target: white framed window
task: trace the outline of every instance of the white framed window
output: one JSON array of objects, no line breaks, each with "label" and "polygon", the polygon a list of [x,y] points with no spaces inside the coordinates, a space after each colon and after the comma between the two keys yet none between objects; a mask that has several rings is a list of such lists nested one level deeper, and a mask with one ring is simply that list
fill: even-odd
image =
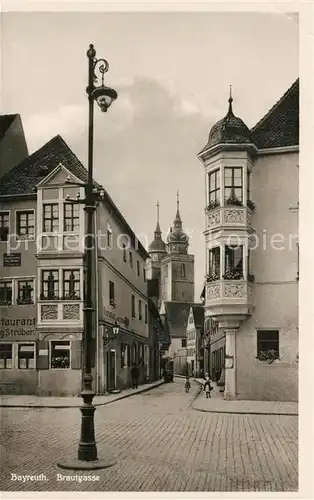
[{"label": "white framed window", "polygon": [[18,353],[17,351],[18,361],[18,368],[19,370],[30,369],[35,369],[36,364],[35,363],[35,344],[34,342],[30,343],[27,342],[23,343],[18,342],[17,345]]},{"label": "white framed window", "polygon": [[13,343],[5,342],[1,342],[0,345],[0,369],[13,369]]},{"label": "white framed window", "polygon": [[43,206],[43,232],[53,233],[59,231],[59,203],[44,203]]},{"label": "white framed window", "polygon": [[0,305],[3,306],[9,306],[13,305],[13,281],[11,280],[1,280],[0,283]]},{"label": "white framed window", "polygon": [[16,210],[16,234],[19,239],[28,239],[33,240],[35,237],[35,209],[29,210]]},{"label": "white framed window", "polygon": [[71,363],[71,341],[64,341],[56,340],[54,341],[50,341],[50,369],[70,369]]},{"label": "white framed window", "polygon": [[24,279],[17,279],[17,305],[23,305],[34,304],[34,279],[26,279],[22,278]]},{"label": "white framed window", "polygon": [[7,241],[9,237],[10,229],[10,212],[8,211],[0,211],[0,241]]}]

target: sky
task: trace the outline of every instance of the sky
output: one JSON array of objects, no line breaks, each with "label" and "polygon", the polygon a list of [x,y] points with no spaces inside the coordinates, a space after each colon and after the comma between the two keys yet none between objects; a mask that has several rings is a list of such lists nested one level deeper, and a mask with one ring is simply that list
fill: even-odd
[{"label": "sky", "polygon": [[105,187],[136,234],[146,235],[140,238],[145,245],[152,240],[156,222],[156,202],[160,202],[160,224],[165,239],[176,212],[176,191],[180,192],[180,210],[184,228],[190,237],[189,253],[195,254],[195,298],[198,302],[205,273],[204,207],[205,203],[204,168],[196,156],[206,143],[211,126],[226,114],[228,106],[229,86],[232,85],[234,112],[251,128],[275,104],[298,76],[298,25],[296,16],[278,12],[266,13],[190,12],[117,13],[101,12],[4,12],[1,17],[2,72],[1,87],[1,113],[20,113],[30,154],[59,133],[86,166],[87,154],[87,119],[88,103],[85,92],[87,84],[87,50],[90,43],[95,45],[97,56],[109,60],[109,69],[104,82],[118,91],[118,98],[105,115],[95,106],[94,178]]}]

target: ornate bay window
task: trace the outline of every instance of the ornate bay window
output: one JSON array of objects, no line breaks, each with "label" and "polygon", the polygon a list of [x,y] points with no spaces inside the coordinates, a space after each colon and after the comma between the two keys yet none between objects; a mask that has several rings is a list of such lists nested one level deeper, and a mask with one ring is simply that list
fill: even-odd
[{"label": "ornate bay window", "polygon": [[59,270],[43,270],[41,273],[41,289],[40,300],[57,300],[59,297]]},{"label": "ornate bay window", "polygon": [[43,204],[43,232],[51,232],[51,233],[60,231],[59,230],[59,204],[57,203],[51,203],[47,204]]},{"label": "ornate bay window", "polygon": [[220,205],[220,169],[216,169],[215,171],[209,173],[208,176],[208,206],[209,208],[213,208]]},{"label": "ornate bay window", "polygon": [[77,233],[79,232],[80,222],[80,207],[78,204],[72,203],[64,203],[64,232],[73,232]]},{"label": "ornate bay window", "polygon": [[215,281],[220,279],[220,247],[217,247],[210,249],[208,253],[209,260],[208,261],[208,270],[207,281]]},{"label": "ornate bay window", "polygon": [[242,205],[243,201],[243,171],[242,167],[224,167],[224,198],[226,204],[237,204]]},{"label": "ornate bay window", "polygon": [[225,246],[225,267],[224,274],[223,278],[227,280],[232,280],[243,279],[243,246]]},{"label": "ornate bay window", "polygon": [[80,271],[77,269],[72,269],[68,270],[63,270],[63,300],[81,300],[80,293]]}]

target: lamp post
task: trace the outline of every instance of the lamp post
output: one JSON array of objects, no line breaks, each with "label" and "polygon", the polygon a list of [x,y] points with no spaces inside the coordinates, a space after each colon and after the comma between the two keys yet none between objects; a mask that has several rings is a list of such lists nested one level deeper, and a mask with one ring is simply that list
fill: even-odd
[{"label": "lamp post", "polygon": [[[81,394],[83,404],[80,409],[81,413],[81,434],[78,449],[77,458],[67,462],[57,463],[60,468],[78,470],[92,470],[105,468],[115,465],[116,461],[109,459],[98,459],[94,426],[94,417],[95,407],[93,403],[94,392],[92,386],[93,377],[91,372],[92,362],[92,343],[94,323],[93,290],[96,281],[94,276],[93,257],[94,234],[93,221],[96,205],[97,195],[93,189],[93,149],[94,115],[94,101],[96,100],[102,111],[106,112],[112,103],[117,97],[117,91],[104,85],[104,76],[109,67],[108,62],[104,59],[96,59],[96,52],[92,43],[87,51],[88,63],[88,86],[86,90],[88,96],[89,106],[88,156],[88,171],[87,182],[85,186],[85,199],[69,200],[75,203],[83,203],[87,217],[87,229],[85,243],[86,287],[84,301],[84,323],[83,346],[83,365],[82,370],[83,388]],[[100,86],[94,86],[98,83],[97,71],[100,75],[101,81]]]}]

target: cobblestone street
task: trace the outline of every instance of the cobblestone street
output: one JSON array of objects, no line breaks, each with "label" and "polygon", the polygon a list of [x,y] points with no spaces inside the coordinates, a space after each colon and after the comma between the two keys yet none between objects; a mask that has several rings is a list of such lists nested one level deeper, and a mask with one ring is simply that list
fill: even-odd
[{"label": "cobblestone street", "polygon": [[[273,415],[218,414],[194,411],[191,406],[199,391],[198,385],[193,381],[190,394],[185,394],[183,380],[176,379],[174,383],[162,385],[147,392],[97,408],[95,415],[96,435],[99,459],[109,453],[117,457],[117,465],[109,469],[91,472],[99,477],[99,481],[88,482],[68,481],[57,481],[57,474],[87,476],[88,472],[63,470],[57,467],[57,461],[76,457],[80,426],[80,412],[77,408],[63,409],[40,409],[2,408],[1,459],[2,464],[1,489],[7,491],[55,490],[99,491],[298,491],[297,466],[298,460],[297,441],[298,421],[296,416]],[[19,475],[46,475],[47,481],[25,482],[11,480],[11,473]]]}]

